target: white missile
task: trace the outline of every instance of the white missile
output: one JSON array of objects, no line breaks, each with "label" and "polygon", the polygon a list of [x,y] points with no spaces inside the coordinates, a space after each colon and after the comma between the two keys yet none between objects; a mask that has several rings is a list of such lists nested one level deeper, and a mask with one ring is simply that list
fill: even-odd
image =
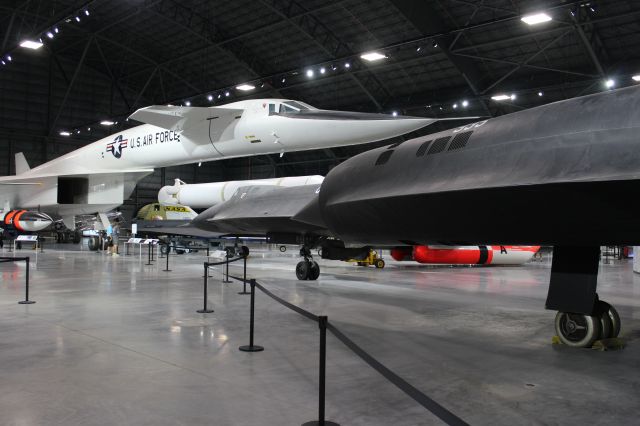
[{"label": "white missile", "polygon": [[229,199],[235,192],[239,188],[247,186],[256,186],[261,185],[290,187],[295,186],[317,184],[321,184],[324,178],[318,175],[300,176],[277,178],[261,179],[193,184],[186,184],[177,178],[174,185],[162,187],[158,194],[158,200],[161,205],[185,205],[194,208],[208,208],[221,203]]}]

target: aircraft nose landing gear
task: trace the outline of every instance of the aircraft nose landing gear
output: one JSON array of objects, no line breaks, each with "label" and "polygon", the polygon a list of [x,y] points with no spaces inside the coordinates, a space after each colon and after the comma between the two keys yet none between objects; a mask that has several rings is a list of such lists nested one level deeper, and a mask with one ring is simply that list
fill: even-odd
[{"label": "aircraft nose landing gear", "polygon": [[311,252],[309,248],[304,245],[300,250],[300,255],[305,259],[296,265],[296,275],[299,280],[317,280],[320,274],[320,268],[317,262],[314,261]]}]

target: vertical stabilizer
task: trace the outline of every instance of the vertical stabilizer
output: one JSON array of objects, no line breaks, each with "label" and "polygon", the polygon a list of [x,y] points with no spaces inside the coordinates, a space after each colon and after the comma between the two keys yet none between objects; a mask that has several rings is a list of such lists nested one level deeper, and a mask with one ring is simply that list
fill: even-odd
[{"label": "vertical stabilizer", "polygon": [[20,152],[15,154],[15,167],[16,175],[19,175],[26,172],[30,170],[30,168],[24,155],[22,152]]}]

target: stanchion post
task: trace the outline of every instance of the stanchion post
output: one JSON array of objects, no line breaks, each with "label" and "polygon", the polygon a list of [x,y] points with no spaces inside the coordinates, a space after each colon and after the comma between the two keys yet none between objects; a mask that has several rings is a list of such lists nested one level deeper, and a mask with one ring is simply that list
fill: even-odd
[{"label": "stanchion post", "polygon": [[243,280],[243,291],[238,293],[238,294],[243,295],[250,294],[246,289],[247,277],[246,279],[247,267],[247,257],[245,254],[243,261],[244,265]]},{"label": "stanchion post", "polygon": [[250,313],[250,341],[249,345],[240,346],[239,350],[246,352],[256,352],[263,351],[264,347],[258,345],[254,345],[254,320],[255,298],[255,287],[256,283],[254,278],[250,280],[251,290]]},{"label": "stanchion post", "polygon": [[31,258],[27,257],[24,259],[26,263],[25,287],[25,300],[17,302],[20,304],[32,304],[36,303],[35,301],[31,300],[29,300],[29,271],[30,259]]},{"label": "stanchion post", "polygon": [[166,267],[163,271],[167,272],[171,271],[169,268],[169,259],[171,247],[168,243],[167,245],[166,262]]},{"label": "stanchion post", "polygon": [[204,265],[204,290],[203,288],[204,298],[203,309],[195,311],[198,313],[211,313],[215,311],[207,308],[208,288],[208,266],[209,266],[208,262],[205,262]]},{"label": "stanchion post", "polygon": [[318,320],[320,331],[319,371],[319,392],[318,415],[318,420],[316,421],[305,422],[302,426],[339,426],[339,424],[337,423],[325,420],[325,390],[326,368],[326,336],[328,317],[326,316],[319,316]]},{"label": "stanchion post", "polygon": [[151,265],[151,252],[152,246],[150,242],[148,245],[148,263],[145,265]]},{"label": "stanchion post", "polygon": [[223,272],[223,283],[231,283],[231,281],[229,279],[229,258],[227,253],[225,256],[225,268],[226,272]]}]

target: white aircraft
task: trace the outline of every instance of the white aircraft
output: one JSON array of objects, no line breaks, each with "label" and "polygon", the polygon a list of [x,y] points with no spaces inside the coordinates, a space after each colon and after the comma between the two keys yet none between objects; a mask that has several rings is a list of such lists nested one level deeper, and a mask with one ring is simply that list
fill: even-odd
[{"label": "white aircraft", "polygon": [[109,226],[104,213],[120,205],[129,197],[138,181],[160,167],[254,155],[334,147],[372,142],[400,135],[429,125],[439,119],[407,117],[396,117],[388,115],[320,110],[298,101],[273,99],[241,101],[217,107],[150,106],[136,111],[129,118],[145,124],[109,136],[32,169],[28,165],[23,153],[16,154],[16,176],[0,177],[0,205],[4,205],[4,213],[16,208],[37,210],[62,219],[66,227],[73,230],[75,226],[75,216],[82,214],[99,214],[104,226]]}]

